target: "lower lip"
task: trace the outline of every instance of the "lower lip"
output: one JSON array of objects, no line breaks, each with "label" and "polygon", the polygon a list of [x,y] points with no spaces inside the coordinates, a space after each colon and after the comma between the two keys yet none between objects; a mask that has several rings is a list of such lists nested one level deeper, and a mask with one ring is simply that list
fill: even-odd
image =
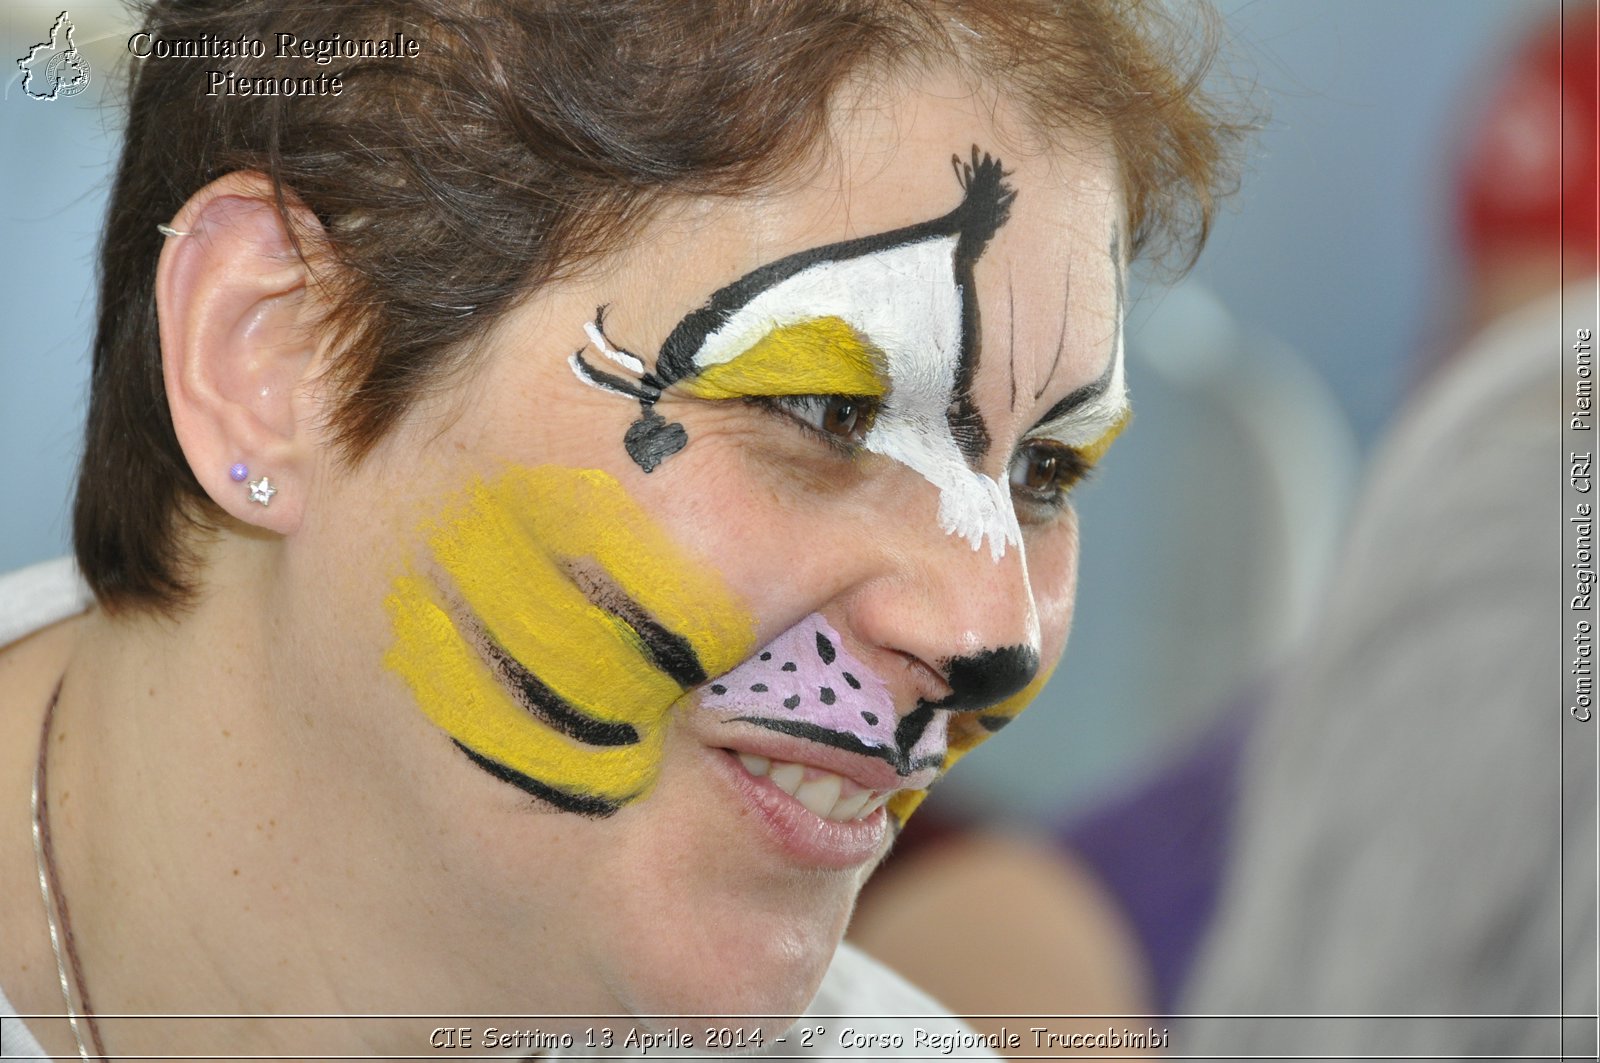
[{"label": "lower lip", "polygon": [[735,754],[722,749],[714,757],[722,773],[760,822],[776,847],[794,863],[812,868],[843,870],[858,867],[880,855],[885,838],[888,814],[881,808],[861,819],[844,822],[822,819],[765,778],[755,778],[743,769]]}]

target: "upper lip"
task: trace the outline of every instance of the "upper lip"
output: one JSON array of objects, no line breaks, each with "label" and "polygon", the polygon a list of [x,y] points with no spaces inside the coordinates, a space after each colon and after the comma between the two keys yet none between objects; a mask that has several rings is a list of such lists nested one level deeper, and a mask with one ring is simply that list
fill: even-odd
[{"label": "upper lip", "polygon": [[880,794],[902,789],[909,790],[924,789],[931,785],[939,771],[934,767],[923,768],[909,776],[902,776],[886,761],[776,732],[751,723],[731,722],[717,725],[715,736],[709,736],[711,743],[738,753],[752,754],[773,760],[794,763],[837,774],[861,787]]}]

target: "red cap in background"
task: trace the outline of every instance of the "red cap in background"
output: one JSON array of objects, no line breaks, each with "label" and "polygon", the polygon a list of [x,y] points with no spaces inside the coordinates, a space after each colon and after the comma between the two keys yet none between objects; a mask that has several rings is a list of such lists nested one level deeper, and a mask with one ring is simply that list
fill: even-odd
[{"label": "red cap in background", "polygon": [[1552,20],[1520,48],[1489,96],[1485,114],[1469,135],[1461,176],[1460,226],[1466,251],[1480,265],[1507,252],[1542,246],[1562,246],[1568,258],[1594,264],[1597,246],[1597,191],[1600,187],[1597,166],[1597,35],[1600,31],[1600,11],[1587,4],[1580,8],[1568,7],[1564,19]]}]

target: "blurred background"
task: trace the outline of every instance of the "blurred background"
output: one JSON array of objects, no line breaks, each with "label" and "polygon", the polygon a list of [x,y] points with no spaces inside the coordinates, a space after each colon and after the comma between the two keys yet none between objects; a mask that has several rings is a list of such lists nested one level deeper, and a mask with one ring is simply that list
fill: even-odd
[{"label": "blurred background", "polygon": [[[1083,545],[1077,616],[1064,663],[1037,703],[997,742],[968,757],[911,824],[917,831],[980,824],[1056,837],[1098,869],[1065,885],[1083,906],[1063,923],[1065,939],[1099,926],[1108,935],[1077,968],[1102,984],[1131,921],[1152,971],[1131,960],[1124,994],[1051,996],[1038,1013],[1142,1011],[1170,1014],[1217,895],[1232,777],[1251,717],[1321,608],[1354,501],[1377,444],[1428,362],[1462,345],[1475,324],[1454,202],[1466,116],[1484,111],[1494,77],[1528,31],[1561,10],[1556,0],[1220,0],[1223,87],[1268,117],[1249,150],[1240,194],[1223,210],[1200,264],[1180,284],[1138,283],[1130,314],[1128,372],[1136,419],[1078,495]],[[15,61],[46,36],[61,7],[26,0],[0,10],[0,228],[15,251],[0,263],[0,572],[67,552],[71,485],[85,400],[97,232],[118,141],[129,19],[118,4],[78,4],[69,9],[91,82],[78,96],[40,102],[23,94]],[[997,867],[1011,858],[1045,907],[1059,899],[1061,868],[1039,854],[1054,843],[1027,851],[990,850]],[[1550,1012],[1548,993],[1532,1003],[1456,996],[1414,1010]],[[877,920],[869,893],[855,933],[893,942],[899,929]],[[952,982],[945,998],[969,1014],[997,1010]],[[1326,996],[1289,999],[1278,1011],[1337,1011]],[[909,970],[961,963],[883,951]],[[996,958],[975,951],[965,969],[987,976]],[[1292,974],[1274,959],[1259,970],[1268,985]],[[1373,865],[1380,881],[1406,861],[1379,855]],[[1509,778],[1510,789],[1546,772],[1539,746],[1534,770]],[[950,896],[968,907],[978,882],[963,892],[957,867]],[[1506,151],[1538,150],[1540,138],[1510,137]],[[1474,792],[1444,772],[1420,782]],[[1541,818],[1556,800],[1540,791],[1529,804]],[[1224,998],[1213,1010],[1261,1011]],[[1127,850],[1165,847],[1141,864]],[[1487,784],[1479,808],[1503,803]],[[1529,945],[1538,963],[1554,938]],[[1593,897],[1592,875],[1572,894]],[[1453,854],[1437,861],[1448,878]]]},{"label": "blurred background", "polygon": [[[1452,119],[1469,101],[1474,74],[1550,4],[1533,0],[1224,0],[1225,66],[1270,109],[1270,122],[1250,151],[1242,192],[1223,214],[1198,268],[1176,289],[1149,287],[1133,306],[1129,357],[1136,420],[1080,495],[1084,549],[1078,616],[1065,665],[1009,739],[967,760],[945,799],[974,808],[1035,821],[1081,807],[1189,739],[1290,639],[1309,614],[1365,451],[1404,394],[1417,353],[1453,328],[1443,299],[1457,268],[1450,251],[1448,201],[1439,191],[1450,160]],[[46,36],[61,6],[22,0],[0,10],[0,230],[14,250],[0,264],[0,572],[61,554],[69,540],[70,491],[84,406],[97,233],[118,140],[130,18],[119,4],[74,3],[75,43],[91,65],[88,90],[53,102],[26,98],[15,61]]]}]

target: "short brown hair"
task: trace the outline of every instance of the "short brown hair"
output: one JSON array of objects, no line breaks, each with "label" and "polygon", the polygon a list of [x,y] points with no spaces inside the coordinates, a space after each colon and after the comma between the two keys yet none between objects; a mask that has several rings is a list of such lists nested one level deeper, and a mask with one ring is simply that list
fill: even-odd
[{"label": "short brown hair", "polygon": [[[1170,33],[1160,0],[403,0],[334,5],[323,0],[160,0],[143,13],[151,39],[263,39],[267,56],[213,61],[150,59],[134,66],[126,137],[101,248],[99,311],[86,442],[74,512],[75,552],[85,577],[105,607],[180,607],[196,589],[195,533],[211,528],[217,513],[189,468],[173,429],[163,386],[154,286],[162,223],[208,182],[231,171],[261,171],[278,190],[280,210],[293,200],[324,226],[339,401],[333,425],[347,460],[360,460],[423,391],[466,360],[472,347],[520,297],[618,248],[669,196],[735,196],[770,184],[826,136],[830,102],[849,76],[913,62],[952,62],[1018,99],[1041,131],[1082,128],[1108,138],[1120,161],[1133,251],[1161,243],[1199,253],[1238,127],[1222,120],[1199,88],[1207,52]],[[240,77],[283,77],[269,42],[288,29],[302,40],[384,38],[400,31],[420,41],[416,57],[338,59],[341,95],[206,96],[203,68],[226,64]]]}]

